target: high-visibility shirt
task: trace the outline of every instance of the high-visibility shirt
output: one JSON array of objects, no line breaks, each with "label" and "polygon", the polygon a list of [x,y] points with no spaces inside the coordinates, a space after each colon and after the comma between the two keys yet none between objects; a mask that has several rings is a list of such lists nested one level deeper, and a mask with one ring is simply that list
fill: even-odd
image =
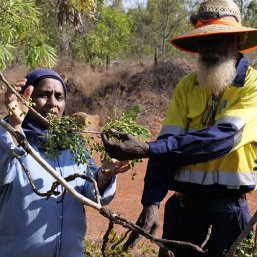
[{"label": "high-visibility shirt", "polygon": [[145,181],[145,186],[142,200],[142,204],[162,201],[168,189],[193,194],[202,194],[208,192],[207,196],[222,197],[248,192],[254,189],[257,183],[257,172],[253,170],[256,157],[257,125],[257,71],[248,66],[248,62],[245,58],[241,58],[237,66],[237,73],[233,84],[226,89],[220,98],[215,100],[210,91],[199,86],[196,73],[191,73],[181,80],[175,90],[158,140],[150,143],[150,156]]}]

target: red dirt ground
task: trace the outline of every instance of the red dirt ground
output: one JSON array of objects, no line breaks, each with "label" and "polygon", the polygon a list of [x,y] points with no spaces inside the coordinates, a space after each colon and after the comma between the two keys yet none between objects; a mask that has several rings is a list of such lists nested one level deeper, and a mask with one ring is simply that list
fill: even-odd
[{"label": "red dirt ground", "polygon": [[[131,177],[129,170],[127,173],[118,175],[117,186],[117,190],[116,197],[108,207],[110,209],[121,214],[121,216],[135,223],[142,209],[141,202],[140,204],[143,187],[143,181],[145,173],[147,160],[142,163],[137,165],[137,169],[139,173],[133,181]],[[88,226],[87,229],[86,240],[91,239],[93,240],[102,239],[107,228],[108,224],[107,219],[103,217],[96,211],[91,208],[87,208],[87,222]],[[249,203],[251,214],[255,212],[257,205],[257,192],[247,195]],[[160,209],[161,225],[158,232],[158,236],[161,237],[162,231],[163,214],[163,210],[165,199],[161,205]],[[116,231],[124,231],[120,226],[116,225]],[[165,197],[167,198],[173,193],[169,191],[169,194]]]}]

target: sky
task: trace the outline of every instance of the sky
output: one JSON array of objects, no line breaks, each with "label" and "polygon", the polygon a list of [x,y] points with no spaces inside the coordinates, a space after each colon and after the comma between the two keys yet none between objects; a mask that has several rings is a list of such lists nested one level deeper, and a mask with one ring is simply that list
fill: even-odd
[{"label": "sky", "polygon": [[[127,10],[127,9],[136,7],[139,3],[140,4],[146,5],[147,0],[123,0],[123,4],[125,9]],[[112,2],[112,0],[107,0],[107,2],[106,0],[107,4]]]},{"label": "sky", "polygon": [[127,9],[136,7],[138,4],[139,2],[139,4],[143,4],[145,5],[147,1],[148,0],[123,0],[124,4],[124,8]]}]

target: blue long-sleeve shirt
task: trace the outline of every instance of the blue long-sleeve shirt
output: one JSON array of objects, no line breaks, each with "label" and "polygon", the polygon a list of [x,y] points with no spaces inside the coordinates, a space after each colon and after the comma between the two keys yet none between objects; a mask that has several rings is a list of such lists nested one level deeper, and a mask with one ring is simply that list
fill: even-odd
[{"label": "blue long-sleeve shirt", "polygon": [[[63,202],[57,203],[61,196],[52,196],[48,199],[40,197],[33,192],[26,176],[19,162],[10,154],[9,149],[14,150],[21,158],[29,170],[37,188],[40,192],[44,192],[48,191],[55,179],[48,173],[30,156],[26,154],[22,148],[16,147],[10,134],[0,127],[0,235],[0,257],[84,257],[84,247],[83,243],[86,231],[86,218],[84,206],[76,200],[67,192]],[[71,159],[71,155],[68,150],[62,151],[60,156],[52,161],[46,158],[44,152],[33,145],[33,147],[62,177],[66,177],[71,174],[78,173],[89,172],[96,176],[98,168],[92,159],[92,166],[83,165],[77,166],[75,162]],[[80,193],[94,201],[95,197],[92,183],[79,178],[68,183]],[[112,181],[101,197],[101,204],[104,205],[109,203],[114,197],[116,188],[116,180],[114,176]],[[57,190],[61,192],[64,190],[62,186],[58,186]]]},{"label": "blue long-sleeve shirt", "polygon": [[255,146],[257,139],[255,128],[257,120],[257,72],[249,67],[246,59],[241,57],[238,62],[236,77],[232,86],[225,91],[218,106],[213,125],[206,127],[201,123],[204,111],[207,107],[208,94],[198,87],[195,74],[191,74],[181,81],[175,90],[174,97],[168,111],[161,134],[157,141],[149,142],[150,156],[146,173],[142,204],[159,204],[167,194],[168,190],[172,190],[198,197],[209,197],[218,198],[234,196],[251,191],[256,187],[257,175],[253,170],[254,163],[253,161],[256,157],[256,151]]}]

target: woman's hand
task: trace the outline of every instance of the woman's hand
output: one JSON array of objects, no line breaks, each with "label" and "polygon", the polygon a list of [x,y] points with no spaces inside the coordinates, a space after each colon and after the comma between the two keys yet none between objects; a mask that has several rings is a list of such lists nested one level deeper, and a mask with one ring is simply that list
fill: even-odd
[{"label": "woman's hand", "polygon": [[127,161],[119,161],[115,159],[111,159],[110,161],[105,161],[103,162],[101,167],[98,172],[98,176],[97,181],[98,187],[101,194],[103,193],[109,184],[113,176],[118,175],[116,174],[127,172],[125,171],[129,170],[129,166]]},{"label": "woman's hand", "polygon": [[126,172],[129,168],[128,161],[119,161],[115,159],[111,159],[110,161],[105,161],[103,162],[101,167],[101,171],[106,177],[111,178],[113,176],[117,175],[117,174]]},{"label": "woman's hand", "polygon": [[[24,119],[27,112],[28,112],[28,108],[21,103],[21,102],[9,88],[8,88],[6,92],[5,93],[5,104],[6,108],[12,113],[8,116],[8,123],[18,131],[22,130],[21,129],[21,125]],[[23,95],[25,99],[29,99],[32,93],[34,88],[33,86],[28,86],[30,87],[26,88]],[[23,86],[25,86],[26,82],[26,79],[16,82],[15,87],[16,85],[16,91],[19,92],[21,91]]]}]

